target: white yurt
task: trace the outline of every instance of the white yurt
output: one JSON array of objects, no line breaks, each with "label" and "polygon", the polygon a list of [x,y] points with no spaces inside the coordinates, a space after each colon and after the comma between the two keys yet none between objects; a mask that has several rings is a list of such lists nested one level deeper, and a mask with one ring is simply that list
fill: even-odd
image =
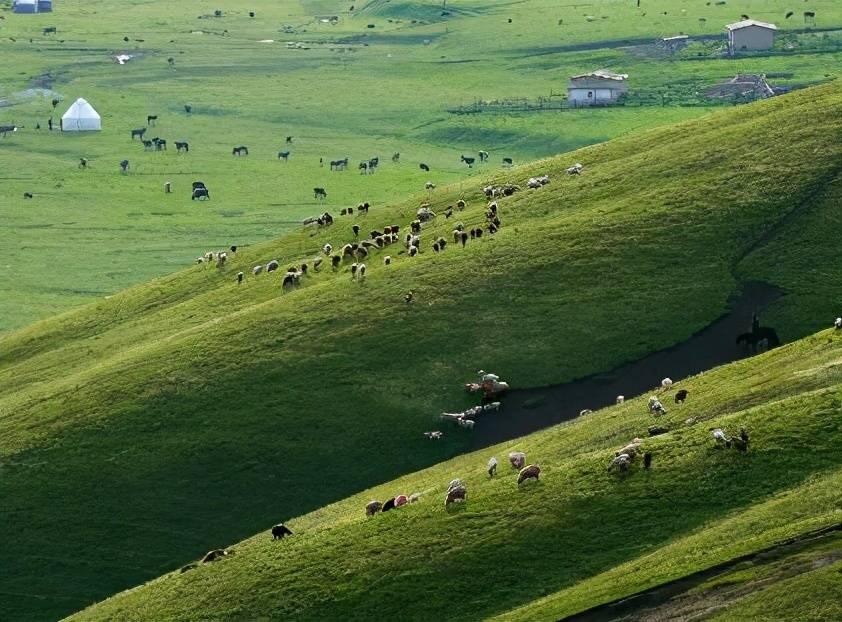
[{"label": "white yurt", "polygon": [[101,118],[97,111],[84,99],[78,98],[62,116],[62,123],[61,127],[62,131],[90,131],[101,130]]}]

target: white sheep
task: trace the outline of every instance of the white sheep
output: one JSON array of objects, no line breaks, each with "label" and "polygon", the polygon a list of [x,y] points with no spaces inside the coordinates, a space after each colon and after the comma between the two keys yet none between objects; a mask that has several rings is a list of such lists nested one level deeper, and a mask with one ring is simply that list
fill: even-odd
[{"label": "white sheep", "polygon": [[360,263],[358,267],[358,274],[361,280],[365,278],[366,268],[366,267],[365,263]]},{"label": "white sheep", "polygon": [[618,395],[616,398],[616,404],[623,404],[625,399],[623,395]]},{"label": "white sheep", "polygon": [[540,181],[536,178],[533,177],[528,180],[527,185],[530,189],[536,189],[541,187],[542,185]]},{"label": "white sheep", "polygon": [[331,244],[330,243],[326,243],[323,248],[322,250],[324,255],[329,256],[332,252],[333,248]]},{"label": "white sheep", "polygon": [[842,329],[842,317],[837,317],[834,322],[834,327],[837,329]]},{"label": "white sheep", "polygon": [[654,414],[661,415],[665,415],[666,411],[663,406],[659,399],[655,396],[650,396],[648,404],[649,410]]},{"label": "white sheep", "polygon": [[712,435],[715,440],[717,444],[729,446],[730,441],[723,430],[721,428],[717,428],[712,431]]},{"label": "white sheep", "polygon": [[581,417],[592,413],[594,411],[590,409],[584,409],[580,411],[578,416]]},{"label": "white sheep", "polygon": [[461,427],[472,430],[475,424],[474,420],[464,418],[460,418],[456,421]]},{"label": "white sheep", "polygon": [[436,188],[435,184],[429,181],[425,183],[425,189],[428,190],[432,190]]},{"label": "white sheep", "polygon": [[408,503],[411,504],[415,503],[419,501],[422,495],[422,493],[418,492],[416,492],[409,495],[408,499]]},{"label": "white sheep", "polygon": [[508,456],[512,468],[519,470],[525,465],[526,458],[526,454],[523,452],[510,452]]},{"label": "white sheep", "polygon": [[612,468],[616,468],[622,472],[628,471],[631,463],[631,457],[627,454],[618,454],[610,463],[608,468],[609,472]]},{"label": "white sheep", "polygon": [[257,265],[253,267],[252,272],[253,270],[253,275],[259,275],[263,270],[263,265]]},{"label": "white sheep", "polygon": [[489,460],[487,466],[487,471],[490,477],[494,477],[498,466],[498,462],[496,457],[492,456]]},{"label": "white sheep", "polygon": [[673,383],[672,378],[671,380],[668,376],[661,381],[661,386],[663,390],[668,390],[672,387]]},{"label": "white sheep", "polygon": [[391,256],[389,255],[388,255],[384,257],[384,265],[390,265],[392,260]]}]

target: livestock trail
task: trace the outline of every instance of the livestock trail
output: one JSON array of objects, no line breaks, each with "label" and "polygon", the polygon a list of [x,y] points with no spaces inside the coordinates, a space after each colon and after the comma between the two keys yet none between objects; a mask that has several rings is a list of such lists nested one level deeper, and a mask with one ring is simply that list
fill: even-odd
[{"label": "livestock trail", "polygon": [[[678,0],[652,0],[643,7],[601,0],[582,6],[534,0],[513,4],[497,0],[482,4],[458,0],[446,9],[399,0],[355,7],[330,0],[315,8],[307,3],[233,0],[217,11],[182,3],[66,0],[51,14],[21,15],[5,12],[0,31],[0,124],[21,128],[0,139],[0,167],[20,172],[6,177],[0,200],[0,238],[11,278],[0,284],[0,330],[7,330],[172,271],[208,247],[261,242],[291,229],[290,224],[311,215],[312,187],[325,187],[328,207],[337,209],[366,199],[376,205],[393,204],[430,181],[439,186],[498,168],[504,157],[522,163],[644,128],[706,114],[677,104],[565,112],[561,114],[449,115],[442,112],[448,103],[536,97],[565,91],[568,76],[605,65],[630,73],[634,92],[661,92],[690,77],[699,84],[717,83],[739,72],[784,73],[781,84],[809,84],[837,75],[842,59],[833,49],[833,33],[817,31],[842,26],[842,7],[831,0],[814,0],[817,32],[800,32],[806,25],[784,15],[790,9],[784,0],[770,0],[761,8],[749,0],[689,7]],[[745,13],[781,24],[785,53],[730,60],[705,49],[669,57],[647,55],[616,43],[684,32],[703,38],[721,36],[723,25]],[[102,132],[72,137],[55,129],[62,113],[78,96],[89,100],[102,116]],[[375,175],[331,174],[325,162],[348,157],[353,166],[379,156],[382,163]],[[212,188],[212,201],[193,205],[184,189],[197,179]],[[141,129],[168,142],[168,150],[144,149],[130,131]],[[490,162],[470,168],[459,162],[459,154],[474,154],[489,150]],[[232,146],[248,146],[250,156],[232,160]],[[393,166],[388,156],[401,151],[401,161]],[[175,141],[189,143],[189,151],[175,149]],[[123,159],[131,163],[123,176],[118,166]],[[81,157],[89,162],[84,171],[76,167]],[[164,195],[164,183],[172,182],[172,193]],[[276,156],[289,150],[288,161]],[[429,174],[416,165],[429,164]]]}]

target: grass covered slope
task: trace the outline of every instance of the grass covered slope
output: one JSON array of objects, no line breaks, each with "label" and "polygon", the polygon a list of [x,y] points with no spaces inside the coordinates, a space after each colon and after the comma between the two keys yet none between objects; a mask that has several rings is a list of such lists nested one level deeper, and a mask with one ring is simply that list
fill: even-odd
[{"label": "grass covered slope", "polygon": [[[237,287],[235,273],[277,257],[282,265],[312,258],[327,241],[336,247],[352,238],[349,218],[319,232],[301,231],[237,254],[224,269],[196,266],[0,338],[0,386],[2,531],[13,535],[0,585],[3,611],[22,619],[56,617],[177,567],[212,547],[252,535],[273,521],[299,515],[377,483],[451,457],[468,445],[468,433],[449,430],[443,443],[426,443],[420,432],[440,426],[434,414],[468,404],[460,384],[479,367],[495,370],[517,387],[556,383],[604,370],[685,339],[724,312],[744,256],[774,242],[769,234],[794,214],[813,209],[825,189],[839,176],[842,132],[842,85],[834,84],[542,161],[490,180],[523,182],[530,174],[549,172],[552,184],[499,201],[503,227],[499,234],[436,254],[429,249],[434,236],[449,237],[453,221],[440,217],[424,230],[421,256],[409,260],[396,245],[371,259],[365,283],[352,282],[347,267],[308,276],[299,290],[282,295],[278,276],[249,277]],[[470,207],[459,216],[469,228],[482,222],[485,203],[477,183],[469,188],[439,188],[430,199],[438,210],[464,196]],[[801,301],[798,332],[832,318],[835,284],[828,281],[826,300],[793,291],[792,298]],[[365,231],[394,223],[406,226],[422,197],[392,206],[377,206],[357,221]],[[562,170],[577,160],[587,165],[582,177],[567,177]],[[779,331],[795,327],[795,319],[780,320]],[[412,306],[402,301],[410,288],[417,294]],[[396,259],[387,269],[380,262],[386,252]]]},{"label": "grass covered slope", "polygon": [[[75,620],[352,619],[392,616],[415,620],[452,619],[554,620],[721,563],[842,521],[842,468],[837,447],[842,437],[842,333],[829,330],[773,351],[687,379],[674,388],[688,388],[691,397],[683,407],[672,406],[656,423],[672,428],[666,435],[645,439],[642,449],[654,454],[652,470],[644,472],[639,461],[625,478],[605,472],[614,451],[657,421],[647,412],[645,396],[511,442],[462,456],[287,522],[296,535],[277,543],[265,532],[233,546],[232,557],[183,573],[172,573],[73,616]],[[498,477],[489,480],[484,467],[491,454],[503,458],[512,449],[527,451],[528,461],[542,465],[541,482],[516,486],[516,474],[505,466]],[[366,501],[414,491],[423,491],[422,502],[367,520],[363,511]],[[713,427],[750,430],[751,448],[747,454],[716,448],[710,432]],[[465,506],[446,512],[442,502],[448,481],[455,476],[467,482],[468,500]],[[780,598],[771,619],[797,619],[797,604]],[[814,611],[834,609],[833,595],[812,594]],[[733,600],[736,607],[750,611],[750,601]]]}]

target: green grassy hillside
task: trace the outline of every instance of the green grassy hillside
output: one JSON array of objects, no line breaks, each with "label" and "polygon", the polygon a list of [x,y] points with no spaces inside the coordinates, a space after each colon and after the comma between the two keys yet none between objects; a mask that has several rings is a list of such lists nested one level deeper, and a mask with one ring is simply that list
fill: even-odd
[{"label": "green grassy hillside", "polygon": [[[788,281],[811,253],[806,240],[823,238],[834,218],[842,149],[842,85],[834,84],[547,159],[470,185],[439,188],[429,197],[437,211],[464,196],[470,207],[457,216],[470,228],[484,221],[480,182],[524,181],[530,174],[549,173],[551,185],[500,200],[501,232],[436,255],[429,246],[436,235],[449,237],[453,222],[440,217],[424,229],[421,255],[410,260],[395,246],[370,258],[365,282],[351,281],[348,266],[307,276],[299,290],[282,294],[276,274],[251,278],[250,267],[277,257],[282,264],[311,259],[327,241],[336,246],[352,239],[348,217],[321,231],[301,231],[239,252],[222,270],[202,264],[0,338],[1,527],[10,537],[0,587],[3,611],[20,619],[55,618],[177,567],[214,546],[248,537],[273,521],[300,515],[372,485],[457,455],[470,444],[470,432],[449,430],[441,443],[428,443],[420,433],[439,426],[435,414],[470,403],[460,386],[480,367],[496,370],[518,388],[558,383],[611,368],[687,338],[724,312],[739,280],[761,275],[790,292],[772,311],[780,332],[794,338],[816,330],[836,315],[841,285],[818,271],[801,273],[797,288]],[[394,223],[406,225],[425,194],[354,219],[366,230]],[[827,271],[835,274],[842,258],[829,244],[824,259]],[[587,166],[581,178],[564,175],[563,168],[579,160]],[[788,248],[794,263],[760,263],[764,252],[784,258]],[[380,263],[387,252],[396,260],[387,268]],[[241,269],[249,274],[241,286],[234,277]],[[402,300],[409,289],[416,293],[413,305]],[[782,235],[799,218],[805,225]],[[513,595],[506,606],[523,604]]]},{"label": "green grassy hillside", "polygon": [[[295,535],[278,543],[266,532],[234,545],[232,557],[185,572],[169,574],[72,617],[77,620],[364,619],[387,616],[413,620],[450,619],[553,620],[681,577],[842,521],[842,470],[837,446],[842,439],[842,335],[832,329],[770,352],[685,380],[676,387],[690,390],[690,401],[657,420],[672,431],[644,441],[643,449],[654,454],[651,471],[642,470],[639,462],[625,478],[605,471],[614,451],[656,422],[646,409],[646,396],[517,440],[460,457],[378,487],[288,522]],[[751,619],[751,611],[762,611],[767,620],[830,620],[838,610],[838,570],[815,562],[798,581],[809,607],[784,593],[762,605],[750,595],[765,588],[779,593],[793,573],[780,570],[781,562],[754,570],[768,580],[721,604],[720,619]],[[492,481],[484,471],[489,455],[503,458],[510,449],[527,451],[529,461],[542,466],[541,482],[516,486],[516,473],[506,468]],[[363,511],[366,501],[414,491],[424,493],[420,503],[367,519]],[[749,453],[715,448],[711,428],[750,431]],[[466,506],[446,511],[442,501],[449,479],[461,477],[469,486]],[[801,554],[802,561],[833,560],[842,552],[838,538]],[[720,584],[746,581],[753,565],[744,563],[742,574],[719,577]],[[806,585],[813,571],[832,587],[825,592]]]},{"label": "green grassy hillside", "polygon": [[[483,170],[498,170],[504,156],[523,163],[654,126],[701,116],[713,108],[681,105],[700,89],[742,72],[770,73],[773,84],[797,86],[838,78],[842,59],[842,6],[835,0],[810,0],[819,32],[807,33],[801,13],[786,21],[790,0],[729,0],[725,6],[680,0],[646,0],[639,9],[632,0],[593,0],[585,5],[536,0],[522,2],[451,0],[443,17],[440,2],[293,0],[170,1],[62,0],[51,14],[15,15],[0,4],[0,125],[18,124],[22,131],[0,139],[0,236],[7,279],[0,281],[0,331],[7,331],[173,271],[210,246],[251,245],[277,237],[317,210],[311,189],[325,186],[331,210],[367,199],[377,204],[398,202],[430,180],[440,184],[468,179],[472,172],[459,162],[459,155],[485,149],[493,156]],[[658,105],[566,112],[453,115],[446,108],[479,100],[544,97],[565,92],[569,76],[602,67],[629,73],[632,93],[649,93]],[[734,60],[722,57],[723,26],[745,13],[780,24],[779,50]],[[48,117],[57,120],[75,98],[86,97],[103,115],[103,132],[79,137],[46,130]],[[712,47],[670,56],[653,45],[658,37],[680,33],[721,37]],[[149,113],[160,117],[148,134],[170,140],[168,153],[149,153],[129,138],[131,129],[143,126]],[[189,200],[190,181],[207,182],[213,199],[200,205]],[[375,176],[359,176],[352,167],[375,155],[386,162]],[[352,171],[332,174],[318,159],[351,158]],[[295,136],[288,164],[276,160],[287,135]],[[233,159],[230,151],[236,144],[250,147],[249,158]],[[191,153],[176,155],[172,142],[188,140]],[[130,174],[120,176],[118,162],[129,158]],[[113,56],[124,53],[136,56],[123,66]],[[388,161],[395,150],[403,154],[400,166]],[[88,171],[77,169],[79,157],[89,158]],[[163,195],[165,181],[172,181],[174,194]],[[419,170],[419,161],[431,165],[430,175]],[[335,26],[318,19],[338,15]],[[46,36],[41,29],[51,26],[58,32]],[[52,110],[54,96],[63,102]]]}]

